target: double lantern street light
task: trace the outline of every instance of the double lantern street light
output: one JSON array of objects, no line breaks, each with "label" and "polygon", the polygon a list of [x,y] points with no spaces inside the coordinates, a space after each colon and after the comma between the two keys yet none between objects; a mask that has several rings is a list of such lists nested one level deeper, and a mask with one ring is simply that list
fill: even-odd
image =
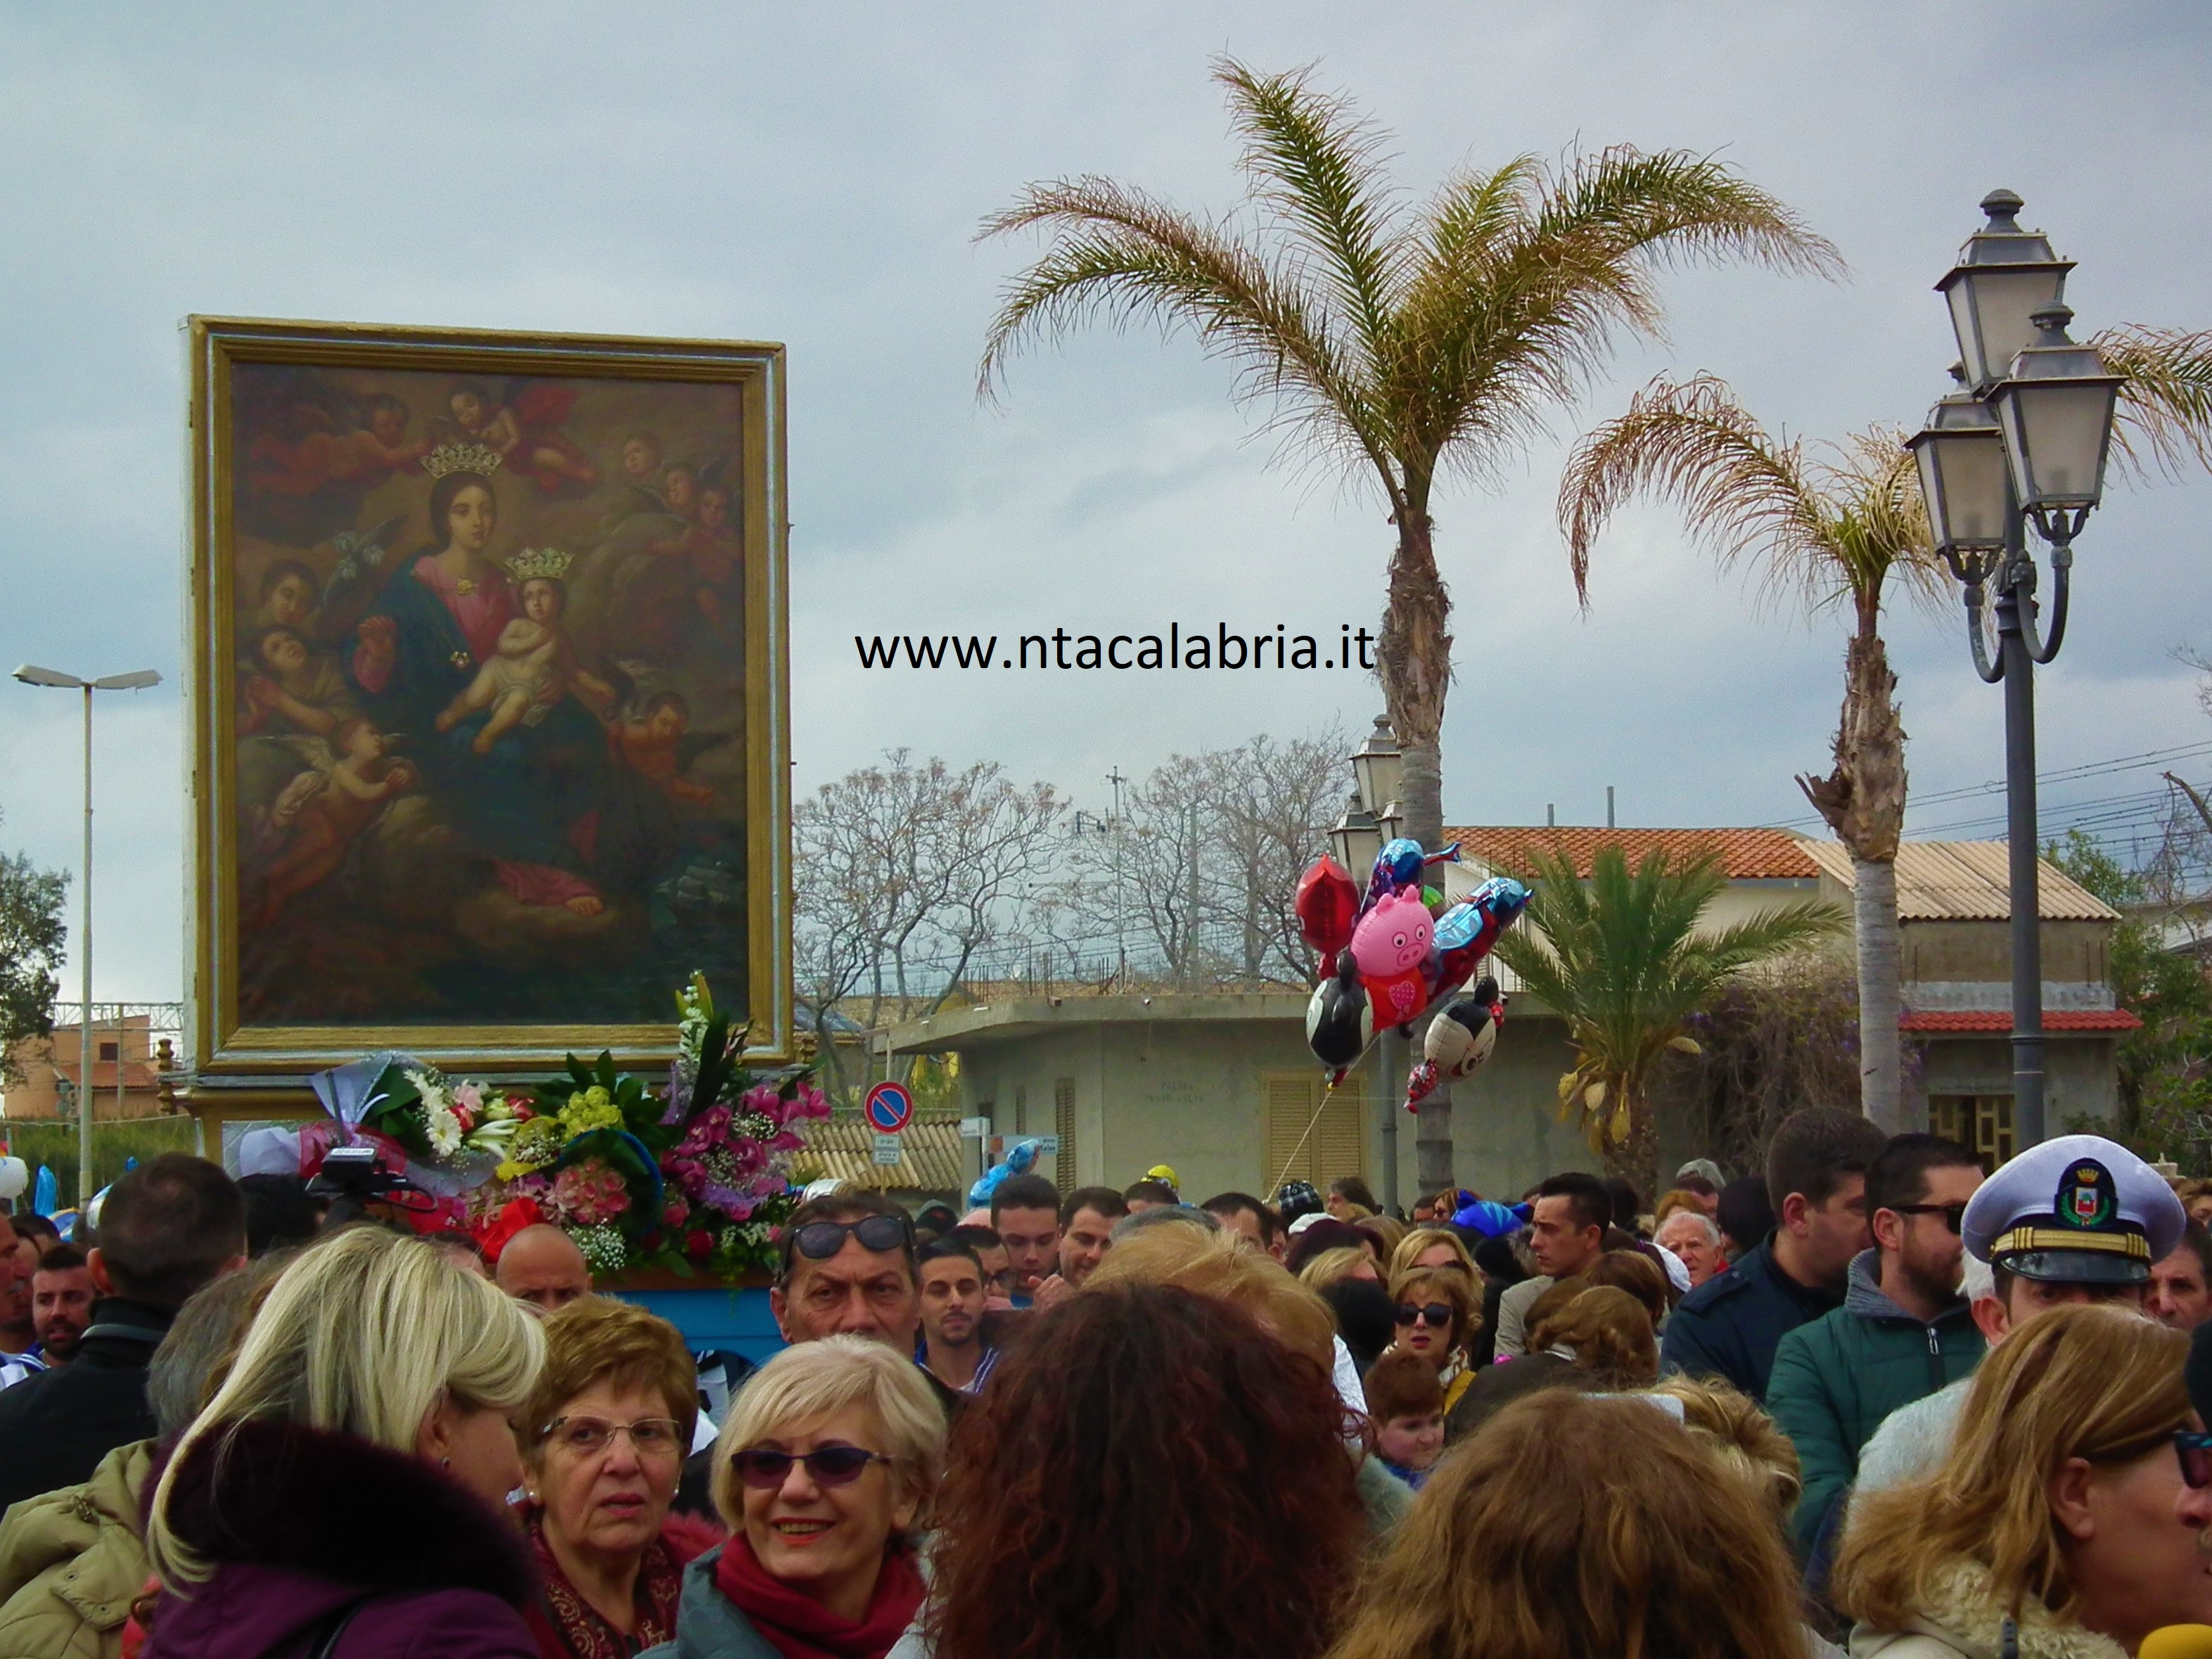
[{"label": "double lantern street light", "polygon": [[[1342,817],[1328,833],[1333,854],[1356,882],[1364,882],[1385,842],[1402,836],[1404,816],[1401,796],[1403,757],[1387,715],[1378,715],[1369,735],[1349,759],[1355,782]],[[1380,1074],[1386,1081],[1379,1091],[1382,1158],[1381,1200],[1389,1213],[1399,1212],[1398,1110],[1387,1079],[1403,1075],[1407,1060],[1403,1042],[1392,1030],[1381,1032]]]},{"label": "double lantern street light", "polygon": [[[1974,665],[1985,683],[2003,683],[2006,741],[2015,1145],[2024,1148],[2045,1139],[2045,1090],[2033,669],[2056,658],[2066,628],[2073,542],[2100,499],[2120,379],[2108,371],[2095,349],[2070,341],[2063,288],[2074,263],[2057,259],[2044,234],[2019,228],[2020,197],[1997,190],[1980,203],[1989,222],[1966,241],[1958,264],[1936,286],[1948,302],[1961,359],[1953,368],[1960,386],[1935,406],[1925,428],[1908,442],[1916,457],[1934,546],[1961,586]],[[2026,531],[2029,523],[2050,549],[2052,584],[2047,631],[2039,628],[2039,570]],[[1987,591],[1994,588],[1995,656],[1988,636]]]}]

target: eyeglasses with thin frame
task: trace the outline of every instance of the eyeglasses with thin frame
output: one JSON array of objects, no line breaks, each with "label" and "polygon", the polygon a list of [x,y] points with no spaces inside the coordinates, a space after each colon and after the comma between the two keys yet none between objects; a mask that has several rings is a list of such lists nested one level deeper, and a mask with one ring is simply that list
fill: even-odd
[{"label": "eyeglasses with thin frame", "polygon": [[732,1455],[732,1465],[744,1486],[757,1490],[775,1491],[785,1483],[794,1463],[804,1463],[810,1479],[819,1487],[842,1487],[857,1480],[872,1462],[893,1463],[893,1458],[849,1444],[833,1443],[801,1455],[764,1447],[746,1448]]},{"label": "eyeglasses with thin frame", "polygon": [[680,1457],[684,1449],[681,1423],[671,1418],[646,1418],[625,1424],[587,1415],[574,1414],[560,1416],[545,1424],[538,1431],[539,1441],[581,1455],[594,1455],[609,1449],[617,1436],[627,1436],[635,1452],[641,1458]]},{"label": "eyeglasses with thin frame", "polygon": [[1449,1304],[1431,1303],[1418,1306],[1412,1304],[1397,1304],[1395,1310],[1395,1323],[1401,1326],[1410,1326],[1420,1321],[1433,1328],[1447,1328],[1453,1322],[1453,1310]]},{"label": "eyeglasses with thin frame", "polygon": [[1911,1204],[1890,1206],[1895,1212],[1902,1215],[1939,1214],[1944,1218],[1948,1231],[1955,1236],[1961,1234],[1963,1217],[1966,1207],[1966,1204]]},{"label": "eyeglasses with thin frame", "polygon": [[2212,1484],[2212,1433],[2186,1430],[2176,1430],[2172,1437],[2184,1482],[2191,1488],[2200,1489]]}]

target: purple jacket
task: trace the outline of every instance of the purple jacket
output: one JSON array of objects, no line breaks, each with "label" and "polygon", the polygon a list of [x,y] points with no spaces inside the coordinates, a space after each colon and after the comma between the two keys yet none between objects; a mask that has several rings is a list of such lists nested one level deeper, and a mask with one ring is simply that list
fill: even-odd
[{"label": "purple jacket", "polygon": [[179,1470],[169,1511],[173,1529],[217,1569],[188,1599],[164,1594],[155,1609],[143,1659],[304,1659],[328,1613],[367,1595],[335,1650],[337,1659],[534,1659],[538,1650],[518,1609],[534,1594],[533,1566],[522,1533],[478,1498],[429,1466],[351,1437],[263,1421],[240,1425],[221,1461],[204,1440]]}]

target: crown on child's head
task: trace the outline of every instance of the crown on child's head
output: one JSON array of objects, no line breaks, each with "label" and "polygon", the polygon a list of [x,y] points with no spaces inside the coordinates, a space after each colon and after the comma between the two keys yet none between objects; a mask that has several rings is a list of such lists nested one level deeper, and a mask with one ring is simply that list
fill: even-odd
[{"label": "crown on child's head", "polygon": [[546,547],[539,549],[528,549],[506,562],[506,567],[513,579],[519,582],[537,579],[564,580],[573,561],[571,555],[556,548]]},{"label": "crown on child's head", "polygon": [[422,459],[422,465],[434,480],[455,472],[467,472],[488,477],[501,465],[501,457],[499,453],[485,446],[474,444],[453,444],[438,447]]}]

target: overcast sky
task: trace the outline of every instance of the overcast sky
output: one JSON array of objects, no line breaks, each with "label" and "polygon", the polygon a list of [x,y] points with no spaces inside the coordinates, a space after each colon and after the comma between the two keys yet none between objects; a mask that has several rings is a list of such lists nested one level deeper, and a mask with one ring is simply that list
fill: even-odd
[{"label": "overcast sky", "polygon": [[[1657,508],[1626,514],[1598,550],[1592,611],[1578,615],[1551,510],[1564,443],[1661,370],[1718,372],[1768,423],[1816,437],[1921,420],[1954,352],[1934,283],[2000,184],[2080,266],[2068,292],[2081,322],[2212,326],[2212,17],[2201,4],[1453,3],[916,7],[386,3],[368,7],[0,4],[0,666],[28,659],[89,675],[155,665],[169,684],[100,709],[97,997],[178,996],[185,945],[180,652],[185,399],[179,322],[188,313],[774,340],[790,346],[793,743],[802,791],[898,746],[1049,780],[1096,811],[1109,770],[1139,775],[1175,751],[1372,719],[1380,691],[1357,675],[887,673],[856,665],[854,633],[1133,631],[1172,621],[1326,634],[1375,623],[1391,537],[1372,493],[1278,462],[1192,343],[1101,333],[1016,363],[999,409],[974,400],[976,351],[1000,287],[1030,248],[969,239],[1028,180],[1090,172],[1135,181],[1194,209],[1232,205],[1234,149],[1208,59],[1226,51],[1265,70],[1310,62],[1395,131],[1399,176],[1423,192],[1454,167],[1624,143],[1714,152],[1803,212],[1851,264],[1840,284],[1735,269],[1670,276],[1671,340],[1631,352],[1492,489],[1455,489],[1437,505],[1439,556],[1455,601],[1459,665],[1444,743],[1448,821],[1601,823],[1608,782],[1631,824],[1737,824],[1802,817],[1793,772],[1824,769],[1840,690],[1842,624],[1762,615]],[[2079,546],[2077,608],[2063,657],[2039,680],[2045,769],[2212,742],[2176,646],[2212,646],[2202,529],[2212,483],[2116,492]],[[2000,696],[1974,679],[1951,613],[1891,622],[1917,794],[1979,785],[2002,772]],[[0,681],[0,847],[75,869],[80,783],[75,701]],[[2151,788],[2154,766],[2051,787],[2045,809]],[[1997,799],[1928,806],[1913,828],[1936,830],[2002,810]]]}]

